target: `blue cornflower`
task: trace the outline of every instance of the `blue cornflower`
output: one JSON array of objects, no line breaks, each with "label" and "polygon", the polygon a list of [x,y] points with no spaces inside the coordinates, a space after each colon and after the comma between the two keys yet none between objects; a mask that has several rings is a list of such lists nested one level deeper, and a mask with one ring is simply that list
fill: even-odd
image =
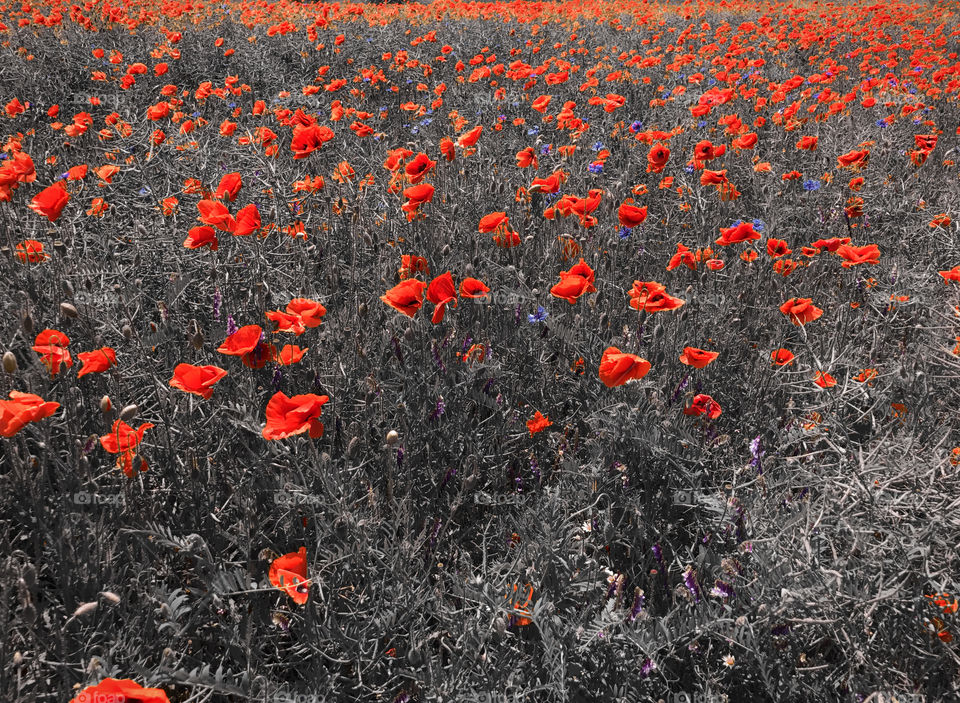
[{"label": "blue cornflower", "polygon": [[642,129],[643,125],[642,121],[637,120],[632,123],[629,128],[631,132],[635,133]]},{"label": "blue cornflower", "polygon": [[550,153],[551,149],[551,145],[547,144],[549,145],[544,145],[541,149],[541,155],[546,155]]},{"label": "blue cornflower", "polygon": [[694,171],[694,166],[691,164],[689,164],[684,167],[685,172],[689,173],[687,174],[692,174]]},{"label": "blue cornflower", "polygon": [[822,184],[820,180],[812,179],[808,179],[803,184],[803,189],[809,192],[819,190]]},{"label": "blue cornflower", "polygon": [[761,219],[757,218],[752,220],[752,223],[755,231],[762,233],[765,229],[765,222]]},{"label": "blue cornflower", "polygon": [[602,142],[598,141],[592,146],[593,150],[598,152],[604,149],[605,148]]},{"label": "blue cornflower", "polygon": [[527,135],[529,136],[533,136],[538,134],[539,132],[539,126],[535,126],[527,130]]},{"label": "blue cornflower", "polygon": [[741,225],[743,221],[738,219],[731,224],[730,228],[735,228]]},{"label": "blue cornflower", "polygon": [[698,121],[697,127],[700,128],[706,127],[707,126],[707,122],[702,120],[700,121]]},{"label": "blue cornflower", "polygon": [[878,119],[875,125],[881,128],[885,128],[887,126],[887,122],[883,119]]},{"label": "blue cornflower", "polygon": [[532,324],[542,322],[546,319],[549,314],[547,310],[541,306],[538,305],[536,314],[528,314],[528,322]]},{"label": "blue cornflower", "polygon": [[618,234],[620,240],[622,241],[626,239],[630,236],[632,232],[632,228],[624,227],[620,227]]},{"label": "blue cornflower", "polygon": [[590,163],[587,168],[588,172],[595,174],[601,174],[603,170],[603,164],[599,163]]}]

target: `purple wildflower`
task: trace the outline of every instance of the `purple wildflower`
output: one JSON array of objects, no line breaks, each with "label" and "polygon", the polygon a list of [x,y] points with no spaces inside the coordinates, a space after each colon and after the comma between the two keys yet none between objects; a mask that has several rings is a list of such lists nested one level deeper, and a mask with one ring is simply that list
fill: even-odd
[{"label": "purple wildflower", "polygon": [[227,337],[237,332],[239,328],[236,323],[232,315],[228,314],[227,319],[227,326],[226,331]]},{"label": "purple wildflower", "polygon": [[699,603],[701,599],[700,596],[700,589],[696,581],[695,573],[692,567],[688,566],[683,577],[685,585],[693,597],[695,602]]},{"label": "purple wildflower", "polygon": [[219,288],[215,288],[213,303],[213,314],[215,322],[220,320],[221,310],[222,296]]}]

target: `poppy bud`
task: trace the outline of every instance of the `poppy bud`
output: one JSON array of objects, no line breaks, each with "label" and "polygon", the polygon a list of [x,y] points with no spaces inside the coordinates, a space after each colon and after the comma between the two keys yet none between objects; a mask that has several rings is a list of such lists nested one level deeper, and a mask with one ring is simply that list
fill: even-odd
[{"label": "poppy bud", "polygon": [[372,247],[373,245],[373,241],[369,234],[365,233],[363,237],[364,242],[367,247]]},{"label": "poppy bud", "polygon": [[445,256],[449,256],[451,252],[451,248],[449,244],[445,244],[442,250],[442,255]]},{"label": "poppy bud", "polygon": [[68,280],[63,280],[62,285],[63,290],[65,295],[69,297],[73,297],[74,293],[74,288],[72,283]]},{"label": "poppy bud", "polygon": [[359,437],[353,437],[348,444],[347,448],[345,452],[345,456],[349,459],[353,457],[355,451],[359,443]]},{"label": "poppy bud", "polygon": [[204,343],[204,337],[202,332],[198,331],[191,337],[191,343],[195,350],[202,350]]},{"label": "poppy bud", "polygon": [[398,441],[399,437],[398,433],[394,430],[390,430],[386,436],[386,445],[390,446],[394,445]]},{"label": "poppy bud", "polygon": [[110,603],[114,605],[119,604],[121,600],[120,596],[110,591],[105,591],[100,593],[101,596]]},{"label": "poppy bud", "polygon": [[99,404],[101,412],[105,414],[112,410],[112,401],[108,395],[104,395],[101,399]]},{"label": "poppy bud", "polygon": [[11,374],[17,371],[18,365],[16,357],[12,351],[8,351],[3,354],[2,363],[3,370],[7,373]]},{"label": "poppy bud", "polygon": [[404,331],[404,338],[408,341],[412,341],[415,335],[413,328],[408,326]]},{"label": "poppy bud", "polygon": [[142,222],[138,222],[136,226],[137,233],[142,237],[146,237],[148,233],[145,226]]},{"label": "poppy bud", "polygon": [[63,301],[60,305],[60,310],[61,314],[68,318],[74,319],[78,317],[78,312],[75,306],[71,304]]},{"label": "poppy bud", "polygon": [[465,273],[467,277],[473,277],[475,273],[475,269],[472,263],[468,263],[465,267]]},{"label": "poppy bud", "polygon": [[23,662],[24,658],[21,652],[18,651],[13,654],[13,665],[19,667]]},{"label": "poppy bud", "polygon": [[131,339],[133,334],[130,325],[123,325],[121,331],[123,335],[127,340]]},{"label": "poppy bud", "polygon": [[120,415],[120,419],[123,421],[128,421],[132,419],[137,415],[138,411],[138,406],[135,404],[129,404],[122,409]]},{"label": "poppy bud", "polygon": [[361,317],[365,317],[368,309],[366,303],[362,302],[358,307],[358,313]]},{"label": "poppy bud", "polygon": [[28,312],[24,317],[22,321],[22,329],[28,336],[33,334],[34,328],[34,321],[31,315]]}]

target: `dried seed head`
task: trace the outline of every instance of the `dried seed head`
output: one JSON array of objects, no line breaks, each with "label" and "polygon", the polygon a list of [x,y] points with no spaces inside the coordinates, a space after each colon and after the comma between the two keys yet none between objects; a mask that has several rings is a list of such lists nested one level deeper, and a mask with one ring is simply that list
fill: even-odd
[{"label": "dried seed head", "polygon": [[122,334],[127,340],[131,339],[133,335],[132,328],[128,325],[125,324],[121,329]]},{"label": "dried seed head", "polygon": [[34,321],[29,312],[24,317],[22,321],[22,329],[28,336],[33,334],[34,330]]},{"label": "dried seed head", "polygon": [[135,404],[129,404],[122,409],[120,415],[120,419],[123,421],[128,421],[132,419],[137,415],[138,411],[138,406]]},{"label": "dried seed head", "polygon": [[60,305],[60,311],[63,316],[69,318],[74,319],[78,317],[78,311],[76,307],[70,303],[66,302],[62,302]]},{"label": "dried seed head", "polygon": [[389,447],[393,445],[399,440],[399,436],[396,430],[390,430],[386,436],[386,443]]},{"label": "dried seed head", "polygon": [[120,604],[121,600],[120,596],[113,592],[109,591],[105,591],[100,593],[101,597],[102,597],[111,604],[114,605]]},{"label": "dried seed head", "polygon": [[87,673],[92,673],[101,668],[101,663],[99,658],[94,656],[90,660],[87,667]]},{"label": "dried seed head", "polygon": [[18,367],[18,363],[15,355],[12,351],[8,351],[3,354],[2,361],[2,367],[5,372],[11,374],[17,371]]},{"label": "dried seed head", "polygon": [[97,601],[93,601],[82,604],[76,609],[70,619],[74,619],[82,617],[92,612],[97,609],[98,605]]}]

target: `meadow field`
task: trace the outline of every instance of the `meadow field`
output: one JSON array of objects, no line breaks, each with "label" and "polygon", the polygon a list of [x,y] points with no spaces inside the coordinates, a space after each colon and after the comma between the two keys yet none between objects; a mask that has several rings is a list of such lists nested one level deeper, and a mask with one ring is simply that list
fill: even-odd
[{"label": "meadow field", "polygon": [[955,3],[611,2],[306,3],[257,0],[23,0],[0,10],[0,701],[16,703],[626,702],[960,701],[960,174],[960,5]]}]

